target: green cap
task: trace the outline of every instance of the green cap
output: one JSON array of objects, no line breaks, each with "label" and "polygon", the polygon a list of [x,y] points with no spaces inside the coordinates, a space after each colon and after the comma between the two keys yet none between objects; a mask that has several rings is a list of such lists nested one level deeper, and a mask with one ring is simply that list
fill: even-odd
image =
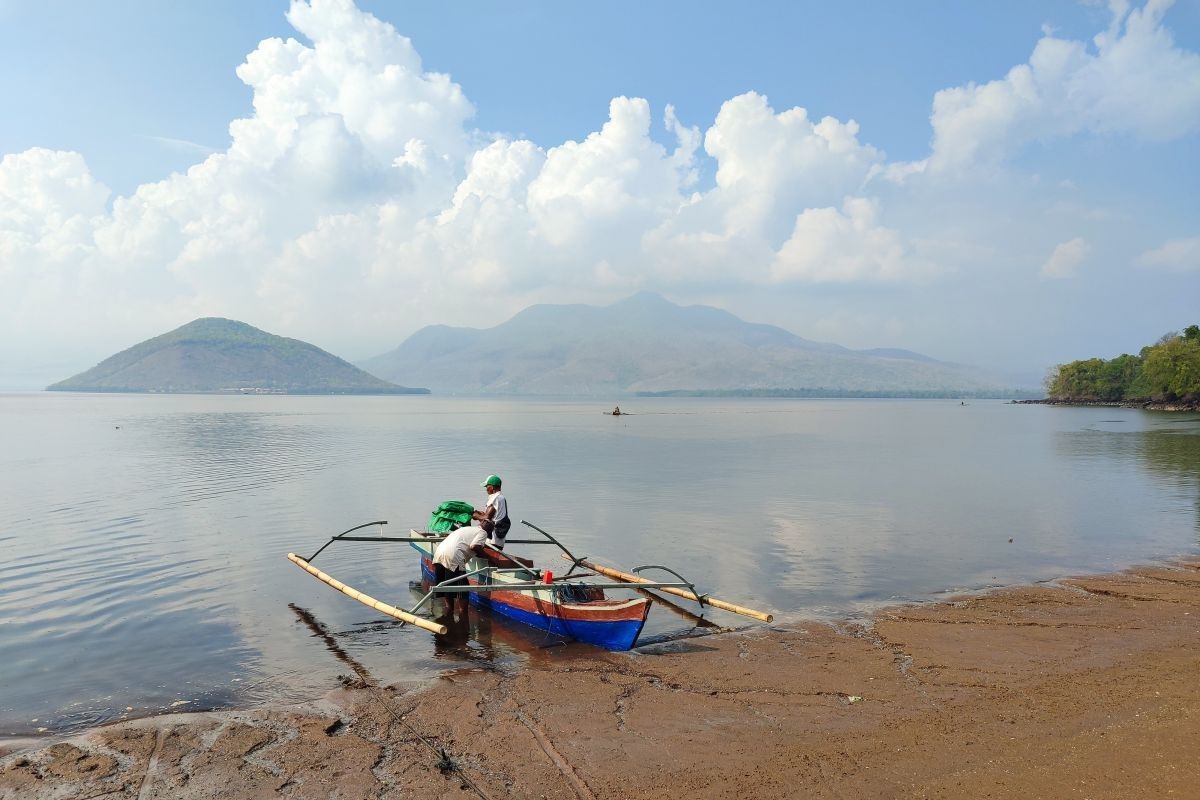
[{"label": "green cap", "polygon": [[501,487],[502,483],[501,479],[498,475],[492,474],[487,477],[481,486],[493,486],[497,488]]}]

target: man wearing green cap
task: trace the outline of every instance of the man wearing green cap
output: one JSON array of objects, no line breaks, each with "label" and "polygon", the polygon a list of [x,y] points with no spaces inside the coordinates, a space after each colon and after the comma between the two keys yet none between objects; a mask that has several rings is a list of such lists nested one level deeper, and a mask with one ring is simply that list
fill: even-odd
[{"label": "man wearing green cap", "polygon": [[492,474],[487,477],[482,485],[488,494],[488,498],[484,509],[475,511],[472,516],[480,522],[480,527],[489,534],[487,544],[498,550],[503,550],[506,536],[511,526],[511,522],[508,513],[506,500],[501,491],[502,480],[498,475]]}]

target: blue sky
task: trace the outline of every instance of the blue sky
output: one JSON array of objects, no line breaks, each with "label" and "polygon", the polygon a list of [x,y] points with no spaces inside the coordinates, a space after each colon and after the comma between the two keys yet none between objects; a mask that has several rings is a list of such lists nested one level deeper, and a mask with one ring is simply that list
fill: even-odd
[{"label": "blue sky", "polygon": [[[1200,296],[1200,3],[755,3],[458,4],[374,2],[109,2],[0,2],[0,305],[8,340],[34,338],[41,346],[0,349],[0,386],[40,385],[200,315],[231,316],[357,359],[388,350],[424,323],[495,324],[531,302],[607,302],[649,288],[679,302],[711,304],[812,337],[858,347],[897,346],[1013,372],[1035,373],[1060,360],[1132,349],[1196,320]],[[252,52],[264,54],[253,75],[236,71]],[[291,50],[263,48],[271,37],[297,40]],[[476,298],[481,311],[461,318],[462,297]],[[390,61],[401,61],[399,84],[385,77]],[[229,125],[250,120],[237,141]]]},{"label": "blue sky", "polygon": [[[814,115],[857,120],[872,141],[898,160],[923,158],[930,141],[929,101],[937,89],[998,76],[1027,57],[1044,24],[1076,38],[1086,38],[1105,26],[1110,12],[1102,5],[1028,0],[1002,3],[866,2],[853,9],[830,3],[763,3],[734,11],[727,3],[663,3],[617,2],[600,4],[359,2],[360,7],[389,22],[414,41],[428,69],[450,73],[476,103],[478,128],[526,136],[545,145],[584,137],[605,121],[608,100],[617,95],[644,97],[657,109],[672,102],[683,120],[710,120],[725,100],[750,89],[767,95],[777,107],[804,106]],[[284,17],[288,2],[215,0],[199,3],[117,0],[108,3],[0,1],[0,92],[14,110],[0,130],[0,153],[17,152],[37,145],[85,153],[93,172],[117,193],[194,164],[195,152],[143,137],[173,138],[219,149],[229,145],[228,121],[248,113],[252,91],[235,76],[235,68],[264,37],[296,35]],[[1179,42],[1200,50],[1200,2],[1171,8],[1172,30]]]}]

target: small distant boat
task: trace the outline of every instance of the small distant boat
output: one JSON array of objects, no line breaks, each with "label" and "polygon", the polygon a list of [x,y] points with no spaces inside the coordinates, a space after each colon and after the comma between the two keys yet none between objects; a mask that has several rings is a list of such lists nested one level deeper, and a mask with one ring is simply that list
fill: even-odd
[{"label": "small distant boat", "polygon": [[[446,537],[444,533],[412,530],[409,537],[349,536],[353,532],[372,525],[387,525],[386,521],[366,523],[332,537],[311,557],[306,560],[290,552],[287,558],[323,582],[382,613],[442,635],[448,631],[444,625],[416,614],[438,594],[468,593],[472,604],[543,631],[612,650],[627,650],[635,645],[647,619],[651,601],[645,597],[608,599],[606,589],[655,589],[719,608],[770,622],[774,617],[697,593],[693,585],[673,570],[655,564],[636,568],[629,574],[577,558],[551,535],[522,519],[522,523],[543,535],[545,539],[521,540],[508,539],[508,544],[556,545],[572,565],[566,575],[555,577],[551,571],[535,567],[533,561],[485,547],[484,558],[473,557],[464,565],[467,585],[436,584],[432,557],[438,543]],[[410,611],[401,610],[345,585],[310,564],[330,544],[336,541],[409,543],[419,554],[422,577],[430,587],[428,592]],[[666,582],[646,580],[637,573],[652,569],[668,572],[679,580]],[[615,579],[610,583],[590,583],[579,580],[600,575]],[[576,568],[591,569],[591,573],[573,574]]]}]

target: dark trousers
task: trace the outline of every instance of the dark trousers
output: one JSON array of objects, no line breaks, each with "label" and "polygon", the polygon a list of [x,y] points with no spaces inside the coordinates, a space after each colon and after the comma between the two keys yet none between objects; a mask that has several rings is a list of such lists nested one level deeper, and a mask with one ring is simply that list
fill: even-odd
[{"label": "dark trousers", "polygon": [[457,585],[461,583],[465,583],[465,572],[463,569],[451,570],[439,563],[434,563],[435,577],[435,584],[441,584],[452,579],[454,579],[450,585]]},{"label": "dark trousers", "polygon": [[[435,583],[439,584],[449,581],[449,585],[458,585],[467,583],[464,569],[450,570],[443,565],[435,562],[434,566],[435,576]],[[437,592],[437,595],[445,600],[448,612],[452,612],[457,603],[464,611],[469,604],[468,594],[464,592]]]}]

